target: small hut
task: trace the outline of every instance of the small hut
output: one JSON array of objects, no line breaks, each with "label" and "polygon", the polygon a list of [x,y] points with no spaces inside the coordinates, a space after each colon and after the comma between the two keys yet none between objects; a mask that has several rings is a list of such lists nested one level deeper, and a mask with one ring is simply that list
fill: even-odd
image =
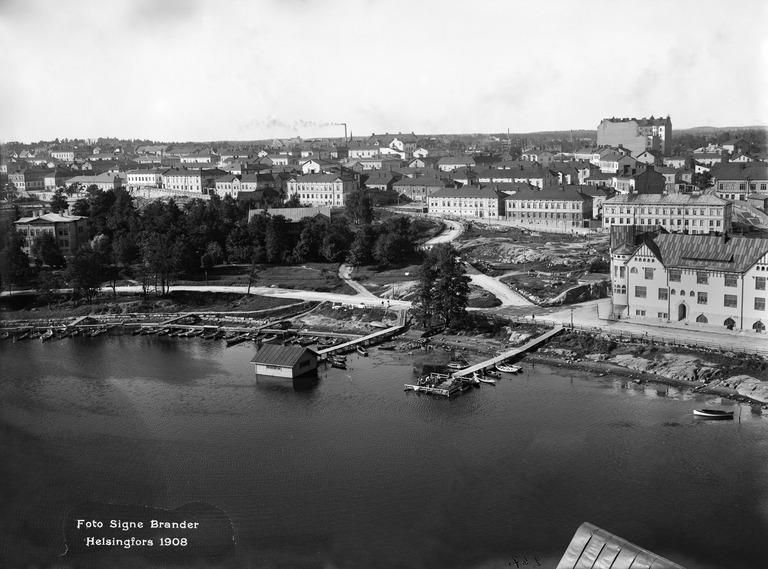
[{"label": "small hut", "polygon": [[251,361],[255,366],[256,375],[264,375],[287,378],[295,378],[315,372],[317,368],[317,353],[310,348],[301,346],[287,346],[266,344],[257,351]]}]

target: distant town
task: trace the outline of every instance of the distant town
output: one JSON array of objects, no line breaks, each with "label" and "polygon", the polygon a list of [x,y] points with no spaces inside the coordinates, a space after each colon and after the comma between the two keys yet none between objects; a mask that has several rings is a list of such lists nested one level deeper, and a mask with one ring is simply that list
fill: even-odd
[{"label": "distant town", "polygon": [[[331,139],[279,139],[250,143],[166,143],[110,139],[7,143],[0,147],[2,290],[30,286],[29,267],[68,268],[71,282],[49,282],[41,288],[65,284],[88,296],[127,267],[140,261],[162,282],[174,274],[204,270],[219,263],[284,263],[318,260],[356,265],[397,263],[399,251],[410,255],[415,247],[401,239],[417,219],[450,220],[520,228],[530,232],[593,235],[609,241],[609,258],[605,258],[612,317],[654,322],[689,322],[698,326],[765,332],[768,261],[768,158],[765,129],[703,129],[674,132],[670,116],[658,118],[604,118],[595,130],[557,133],[440,136],[394,133],[348,136]],[[173,225],[179,215],[187,215],[187,226],[209,231],[178,246],[163,230]],[[408,225],[389,224],[371,236],[362,231],[384,210],[408,214]],[[97,257],[115,270],[94,275],[72,272],[75,265],[95,266]],[[153,228],[138,227],[138,211],[151,212]],[[309,223],[320,226],[320,240],[312,243],[306,229]],[[351,227],[335,227],[333,218],[344,211]]]}]

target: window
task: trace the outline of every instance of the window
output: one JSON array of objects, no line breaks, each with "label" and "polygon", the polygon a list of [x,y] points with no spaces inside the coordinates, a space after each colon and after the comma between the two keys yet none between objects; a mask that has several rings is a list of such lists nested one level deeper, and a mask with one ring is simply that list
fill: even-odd
[{"label": "window", "polygon": [[736,287],[737,285],[737,276],[735,275],[730,274],[726,274],[724,278],[726,287]]},{"label": "window", "polygon": [[658,312],[657,314],[657,318],[666,320],[668,317],[668,313],[662,312]]},{"label": "window", "polygon": [[653,278],[654,270],[655,269],[646,267],[645,269],[644,267],[644,275],[646,280],[652,280]]},{"label": "window", "polygon": [[646,287],[642,286],[636,286],[635,289],[635,297],[640,298],[646,298],[647,292],[647,291]]},{"label": "window", "polygon": [[708,273],[704,272],[697,272],[697,284],[708,284]]},{"label": "window", "polygon": [[632,274],[636,274],[638,271],[636,267],[632,267],[630,270],[631,275]]},{"label": "window", "polygon": [[696,322],[699,323],[708,323],[708,319],[707,318],[703,313],[696,318]]},{"label": "window", "polygon": [[659,288],[658,291],[658,296],[659,300],[667,300],[669,295],[668,294],[668,289],[666,288]]},{"label": "window", "polygon": [[764,311],[765,309],[765,297],[756,297],[755,300],[754,304],[754,308],[755,310]]},{"label": "window", "polygon": [[644,310],[636,310],[635,312],[636,316],[644,316],[646,315],[646,311]]},{"label": "window", "polygon": [[670,269],[669,272],[669,280],[672,282],[680,282],[681,280],[681,270],[679,269]]},{"label": "window", "polygon": [[724,294],[724,306],[727,307],[736,308],[737,306],[737,296],[735,295],[730,295],[726,294],[725,296]]},{"label": "window", "polygon": [[706,305],[708,300],[708,296],[707,292],[699,292],[697,298],[697,303]]},{"label": "window", "polygon": [[755,282],[755,289],[758,290],[766,290],[766,278],[764,277],[756,277]]}]

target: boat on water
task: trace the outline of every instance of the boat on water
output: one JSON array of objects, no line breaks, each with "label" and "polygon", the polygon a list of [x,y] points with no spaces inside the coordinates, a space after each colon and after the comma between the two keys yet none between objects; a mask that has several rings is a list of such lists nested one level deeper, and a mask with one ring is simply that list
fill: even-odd
[{"label": "boat on water", "polygon": [[339,369],[346,370],[346,364],[345,362],[331,361],[331,367]]},{"label": "boat on water", "polygon": [[517,373],[522,371],[522,368],[520,366],[504,364],[497,364],[494,368],[498,371],[506,373]]},{"label": "boat on water", "polygon": [[29,334],[29,339],[35,339],[39,338],[42,334],[42,332],[38,330],[35,330]]},{"label": "boat on water", "polygon": [[228,347],[236,345],[244,342],[250,338],[250,333],[245,333],[238,336],[226,340],[226,346]]},{"label": "boat on water", "polygon": [[15,340],[23,340],[29,338],[29,334],[30,335],[28,331],[24,332],[23,332],[19,335],[15,337]]},{"label": "boat on water", "polygon": [[52,329],[48,329],[47,331],[40,335],[40,338],[41,342],[44,341],[51,339],[53,337],[54,333]]},{"label": "boat on water", "polygon": [[268,343],[273,342],[279,338],[276,334],[271,334],[261,339],[262,343]]},{"label": "boat on water", "polygon": [[452,361],[445,365],[449,369],[458,371],[464,369],[469,366],[464,362],[458,361]]},{"label": "boat on water", "polygon": [[473,372],[472,378],[473,382],[479,382],[496,385],[496,380],[486,377],[482,374],[477,372]]},{"label": "boat on water", "polygon": [[364,347],[360,346],[357,346],[356,350],[361,356],[366,357],[370,354],[368,352]]},{"label": "boat on water", "polygon": [[7,331],[0,334],[0,340],[8,339],[11,335],[10,332]]},{"label": "boat on water", "polygon": [[163,336],[168,335],[171,333],[171,329],[167,328],[163,328],[156,333],[157,336]]},{"label": "boat on water", "polygon": [[717,419],[733,419],[734,415],[734,411],[727,411],[715,409],[700,409],[702,410],[695,409],[693,412],[694,416],[706,418]]}]

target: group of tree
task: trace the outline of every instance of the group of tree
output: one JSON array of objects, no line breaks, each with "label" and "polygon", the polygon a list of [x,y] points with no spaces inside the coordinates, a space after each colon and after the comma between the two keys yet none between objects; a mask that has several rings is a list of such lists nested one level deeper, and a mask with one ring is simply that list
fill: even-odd
[{"label": "group of tree", "polygon": [[[89,234],[84,244],[66,260],[53,233],[37,235],[29,248],[35,274],[66,266],[63,276],[78,297],[90,299],[102,283],[108,282],[114,292],[122,274],[130,267],[134,278],[142,283],[146,294],[153,288],[164,294],[175,275],[206,272],[220,263],[271,264],[287,264],[299,262],[348,262],[354,265],[390,266],[416,257],[415,246],[418,228],[408,217],[392,217],[380,222],[374,222],[372,202],[366,191],[352,193],[344,215],[301,220],[296,231],[283,216],[262,212],[248,220],[247,207],[228,196],[222,199],[213,194],[209,200],[193,199],[181,206],[173,200],[154,200],[141,207],[125,189],[103,190],[93,187],[87,190],[87,196],[74,204],[72,213],[89,217]],[[29,275],[29,258],[23,252],[24,238],[14,230],[12,222],[2,233],[0,275],[4,287]],[[41,291],[51,288],[52,279],[46,274],[36,278]]]},{"label": "group of tree", "polygon": [[418,272],[418,283],[412,313],[425,329],[439,325],[450,327],[461,324],[466,317],[469,298],[469,284],[470,280],[456,251],[450,244],[438,244],[428,251]]}]

